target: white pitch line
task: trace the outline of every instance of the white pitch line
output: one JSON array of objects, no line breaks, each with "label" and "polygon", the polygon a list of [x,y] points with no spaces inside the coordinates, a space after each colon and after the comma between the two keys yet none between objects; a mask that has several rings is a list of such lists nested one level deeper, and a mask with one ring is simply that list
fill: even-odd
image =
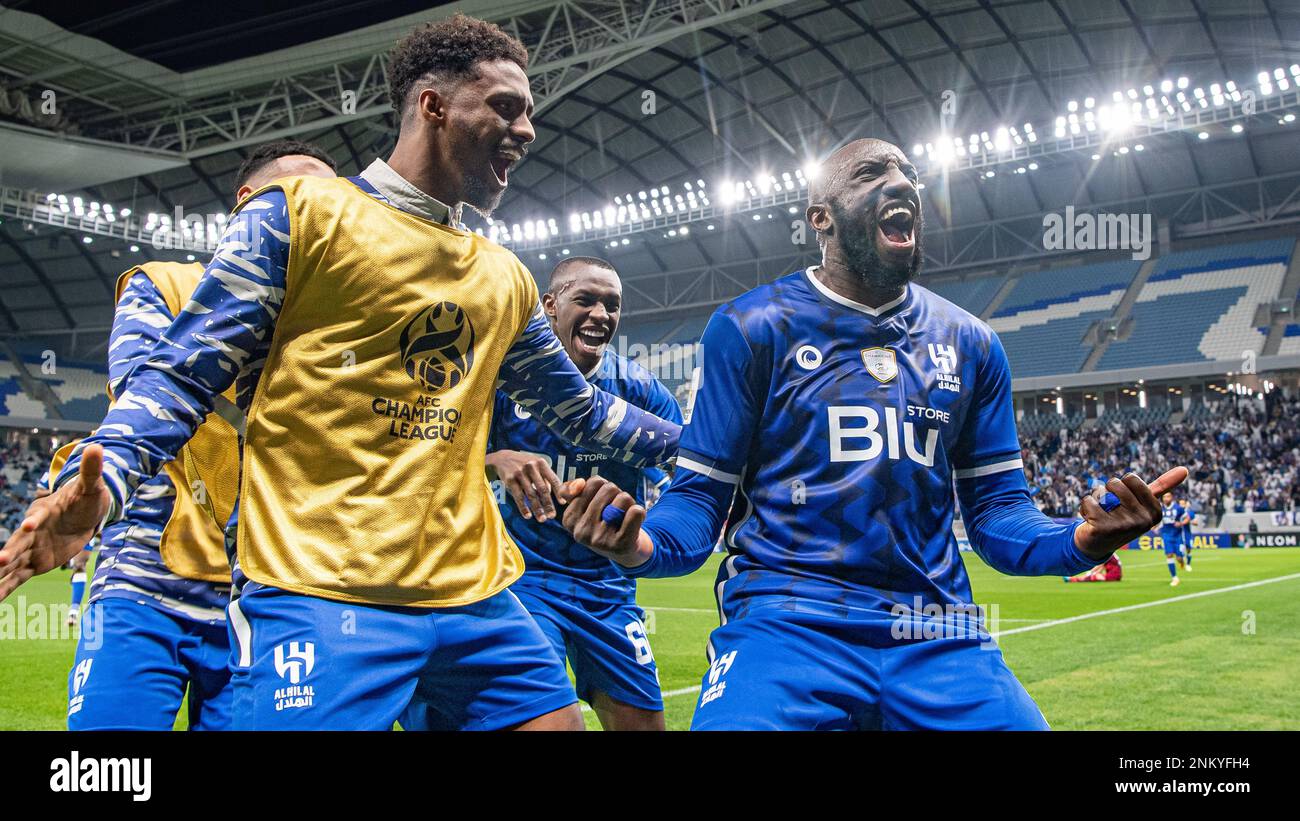
[{"label": "white pitch line", "polygon": [[1087,613],[1043,623],[1014,628],[1010,630],[993,633],[993,638],[1031,631],[1080,621],[1092,618],[1126,612],[1233,591],[1245,589],[1288,580],[1300,579],[1300,573],[1287,575],[1209,590],[1190,593],[1169,598]]},{"label": "white pitch line", "polygon": [[[1036,630],[1084,620],[1101,616],[1109,615],[1151,607],[1222,593],[1245,589],[1288,580],[1300,579],[1300,572],[1211,590],[1186,594],[1166,599],[1113,608],[1011,629],[992,634],[997,637]],[[693,686],[663,693],[664,698],[700,692],[700,685]]]}]

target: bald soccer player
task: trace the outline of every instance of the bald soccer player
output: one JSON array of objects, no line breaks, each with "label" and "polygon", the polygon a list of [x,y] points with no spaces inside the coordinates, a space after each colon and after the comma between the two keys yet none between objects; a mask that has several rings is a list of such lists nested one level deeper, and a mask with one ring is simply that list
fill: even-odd
[{"label": "bald soccer player", "polygon": [[[1184,480],[1187,470],[1177,467],[1150,486],[1132,474],[1106,484],[1120,504],[1108,512],[1094,497],[1083,500],[1080,522],[1057,525],[1031,503],[1022,469],[1007,359],[997,336],[978,318],[912,282],[921,265],[922,206],[916,172],[901,150],[881,140],[858,140],[839,149],[826,161],[810,193],[806,217],[817,233],[823,262],[756,289],[717,310],[702,337],[702,377],[690,423],[684,431],[674,481],[649,515],[602,478],[588,480],[562,517],[577,539],[614,560],[628,576],[676,576],[692,572],[706,560],[729,510],[723,560],[716,588],[722,623],[709,638],[710,668],[703,678],[693,729],[1046,729],[1047,723],[986,632],[952,530],[955,485],[972,546],[994,569],[1016,575],[1072,575],[1096,565],[1160,520],[1159,492]],[[600,519],[609,503],[629,511],[618,531]]]}]

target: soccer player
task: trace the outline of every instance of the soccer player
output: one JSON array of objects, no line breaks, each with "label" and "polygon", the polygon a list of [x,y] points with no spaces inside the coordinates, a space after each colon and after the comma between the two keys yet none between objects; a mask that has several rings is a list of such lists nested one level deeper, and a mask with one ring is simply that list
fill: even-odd
[{"label": "soccer player", "polygon": [[1122,565],[1117,551],[1103,564],[1096,567],[1085,573],[1064,578],[1066,582],[1102,582],[1121,581],[1123,577]]},{"label": "soccer player", "polygon": [[575,444],[640,464],[660,463],[674,454],[680,429],[588,384],[547,325],[532,276],[513,254],[459,225],[461,203],[490,214],[506,189],[508,174],[535,136],[524,46],[492,24],[458,15],[418,29],[398,44],[388,64],[390,95],[401,126],[394,152],[351,179],[282,179],[241,202],[195,294],[88,444],[63,470],[52,496],[38,503],[0,554],[0,594],[64,558],[104,518],[115,522],[131,494],[181,448],[221,393],[235,383],[237,404],[246,413],[233,568],[239,596],[228,608],[237,729],[390,729],[421,682],[433,691],[444,727],[582,729],[582,719],[562,662],[508,586],[523,572],[522,556],[508,538],[484,474],[492,402],[499,385],[516,403]]},{"label": "soccer player", "polygon": [[[214,414],[201,425],[188,445],[155,476],[139,484],[120,518],[103,529],[101,554],[91,585],[88,617],[95,620],[94,629],[82,629],[69,679],[68,727],[72,730],[170,730],[184,701],[190,729],[223,730],[232,727],[228,637],[225,611],[230,597],[231,573],[221,528],[207,509],[216,490],[194,479],[201,463],[213,473],[239,473],[238,435],[227,421]],[[204,272],[204,264],[153,261],[129,269],[118,280],[116,306],[109,344],[109,391],[118,399],[117,413],[137,407],[142,399],[125,395],[127,387],[193,293]],[[295,140],[281,140],[258,146],[239,168],[235,180],[235,202],[275,179],[299,175],[335,177],[333,160],[317,146]]]},{"label": "soccer player", "polygon": [[[1015,575],[1071,575],[1106,561],[1118,547],[1148,530],[1161,516],[1154,490],[1132,473],[1104,485],[1121,503],[1108,512],[1093,495],[1083,499],[1081,523],[1056,524],[1030,502],[1017,438],[1008,361],[997,336],[980,320],[911,281],[921,264],[921,203],[916,172],[901,150],[881,140],[857,140],[833,152],[815,180],[806,214],[823,250],[822,264],[757,288],[717,310],[702,335],[702,378],[672,484],[649,514],[600,477],[576,482],[562,520],[579,541],[614,560],[630,576],[676,576],[691,572],[706,560],[723,517],[731,510],[716,589],[722,622],[709,640],[710,663],[693,721],[693,729],[1046,729],[1047,723],[984,629],[952,530],[954,480],[972,546],[993,568]],[[628,511],[617,530],[600,519],[609,503]],[[1155,481],[1157,492],[1182,481],[1187,471],[1179,467]]]},{"label": "soccer player", "polygon": [[[487,463],[513,501],[498,501],[508,532],[524,554],[525,574],[510,587],[538,623],[561,658],[567,658],[574,672],[578,697],[593,707],[605,730],[664,730],[663,707],[657,671],[641,611],[636,602],[636,582],[621,575],[608,560],[577,544],[556,518],[553,494],[564,480],[600,475],[629,492],[643,506],[649,489],[668,480],[660,471],[641,470],[567,444],[499,391],[496,400]],[[554,267],[541,305],[567,353],[592,384],[662,418],[681,423],[681,411],[671,392],[644,368],[607,348],[618,328],[622,302],[621,282],[614,265],[603,259],[570,256]]]},{"label": "soccer player", "polygon": [[1160,534],[1167,565],[1171,578],[1170,586],[1178,586],[1180,582],[1177,569],[1184,566],[1184,549],[1181,523],[1185,517],[1185,509],[1176,502],[1173,492],[1165,492],[1162,497],[1162,510]]},{"label": "soccer player", "polygon": [[1184,511],[1184,516],[1182,521],[1181,532],[1185,568],[1187,572],[1192,572],[1192,558],[1194,542],[1193,526],[1196,514],[1187,498],[1183,498],[1180,503]]}]

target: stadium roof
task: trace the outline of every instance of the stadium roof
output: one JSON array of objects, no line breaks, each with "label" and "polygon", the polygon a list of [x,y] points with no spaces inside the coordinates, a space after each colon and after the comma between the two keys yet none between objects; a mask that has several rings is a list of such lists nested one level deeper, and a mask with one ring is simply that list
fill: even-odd
[{"label": "stadium roof", "polygon": [[[81,355],[101,355],[114,279],[134,261],[181,256],[111,236],[113,228],[57,227],[24,216],[22,191],[75,195],[134,213],[218,213],[229,207],[233,172],[255,143],[288,133],[318,142],[351,174],[394,144],[393,120],[383,96],[383,54],[416,23],[461,11],[498,21],[530,46],[538,138],[497,213],[507,226],[555,220],[557,237],[514,237],[521,257],[541,276],[562,250],[609,256],[623,271],[631,313],[710,305],[807,261],[816,245],[792,245],[792,222],[802,211],[797,173],[845,140],[872,135],[921,152],[931,271],[1003,266],[1041,255],[1042,215],[1068,205],[1150,213],[1173,221],[1175,237],[1293,222],[1300,206],[1295,114],[1300,98],[1290,67],[1300,59],[1300,8],[1277,0],[1246,0],[1229,10],[1209,0],[871,0],[713,0],[558,2],[468,0],[439,5],[366,2],[284,3],[273,12],[251,3],[145,3],[137,11],[87,10],[84,4],[12,4],[0,9],[1,137],[9,147],[0,155],[0,335],[34,336],[80,330]],[[708,211],[570,234],[571,214],[593,214],[665,185],[670,200],[689,191],[712,197]],[[1189,111],[1180,127],[1089,132],[1085,120],[1117,93],[1126,107],[1166,96],[1172,110]],[[761,190],[723,208],[721,183],[749,180]],[[1215,106],[1208,98],[1230,80],[1247,96]],[[53,91],[58,111],[46,118],[23,113],[38,108],[46,91]],[[1258,74],[1280,68],[1286,75],[1265,93]],[[939,140],[946,137],[964,143],[958,157]],[[1056,137],[1057,118],[1077,117]]]}]

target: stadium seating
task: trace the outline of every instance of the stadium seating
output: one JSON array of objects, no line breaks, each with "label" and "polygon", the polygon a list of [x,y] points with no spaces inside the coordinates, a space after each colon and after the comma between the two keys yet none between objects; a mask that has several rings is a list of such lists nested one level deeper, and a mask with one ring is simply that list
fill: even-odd
[{"label": "stadium seating", "polygon": [[1085,420],[1084,414],[1061,415],[1049,412],[1037,414],[1026,414],[1017,423],[1017,430],[1021,435],[1028,436],[1057,431],[1064,429],[1076,429],[1082,425]]},{"label": "stadium seating", "polygon": [[1004,277],[997,275],[988,275],[966,279],[931,282],[923,279],[920,284],[942,297],[977,316],[982,316],[986,308],[1005,282]]},{"label": "stadium seating", "polygon": [[1278,355],[1293,355],[1300,354],[1300,323],[1290,323],[1285,326],[1282,339],[1278,351]]},{"label": "stadium seating", "polygon": [[1097,364],[1097,371],[1210,360],[1239,359],[1245,351],[1261,352],[1266,335],[1252,323],[1258,306],[1277,297],[1295,242],[1291,237],[1172,253],[1160,259],[1133,306],[1131,332],[1126,339],[1113,341]]},{"label": "stadium seating", "polygon": [[[47,374],[42,371],[42,359],[37,357],[24,354],[23,359],[31,376],[50,385],[59,401],[60,411],[64,419],[97,423],[108,410],[108,400],[105,394],[106,373],[104,369],[83,363],[58,363],[54,373]],[[44,419],[50,416],[44,403],[22,391],[14,363],[0,356],[0,421],[5,417],[18,417],[30,419]]]},{"label": "stadium seating", "polygon": [[1092,348],[1082,342],[1093,323],[1112,315],[1142,264],[1131,259],[1122,261],[1039,271],[1022,275],[989,320],[989,324],[1000,336],[1015,375],[1021,377],[1065,373],[1080,370]]}]

